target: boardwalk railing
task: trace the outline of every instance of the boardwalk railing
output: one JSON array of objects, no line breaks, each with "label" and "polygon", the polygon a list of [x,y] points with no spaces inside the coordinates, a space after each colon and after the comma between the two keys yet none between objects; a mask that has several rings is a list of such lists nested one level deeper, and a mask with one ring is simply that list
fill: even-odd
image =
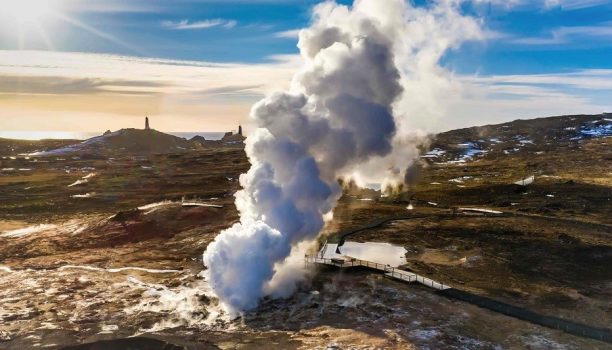
[{"label": "boardwalk railing", "polygon": [[306,263],[323,264],[342,268],[353,267],[364,267],[383,272],[386,276],[407,282],[416,282],[437,290],[443,290],[451,288],[443,284],[416,274],[383,264],[354,258],[349,259],[333,258],[323,258],[319,253],[315,256],[306,255],[305,258]]}]

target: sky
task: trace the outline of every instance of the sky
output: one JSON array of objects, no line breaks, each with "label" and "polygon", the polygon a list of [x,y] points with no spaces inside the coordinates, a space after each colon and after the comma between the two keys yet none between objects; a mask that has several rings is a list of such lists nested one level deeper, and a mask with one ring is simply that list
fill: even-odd
[{"label": "sky", "polygon": [[[3,0],[0,5],[0,136],[25,131],[101,132],[128,127],[142,127],[145,114],[150,117],[154,128],[167,132],[222,131],[235,129],[239,123],[248,126],[250,106],[265,95],[289,86],[293,74],[301,63],[297,45],[299,29],[310,25],[312,7],[319,1],[307,0]],[[460,2],[461,13],[477,18],[485,35],[478,40],[469,41],[445,54],[440,63],[459,87],[448,101],[440,101],[440,113],[434,119],[408,115],[414,126],[431,132],[522,119],[568,114],[612,112],[612,0],[446,0]],[[414,0],[413,6],[427,8],[432,1]],[[337,1],[349,5],[352,1]]]}]

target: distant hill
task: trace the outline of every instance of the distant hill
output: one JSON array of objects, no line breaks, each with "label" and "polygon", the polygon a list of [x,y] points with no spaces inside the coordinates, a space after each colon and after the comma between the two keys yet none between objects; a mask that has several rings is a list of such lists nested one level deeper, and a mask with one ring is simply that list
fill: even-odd
[{"label": "distant hill", "polygon": [[599,115],[573,115],[522,120],[493,125],[489,125],[453,130],[435,135],[429,151],[421,157],[435,163],[459,164],[480,159],[491,159],[515,154],[544,152],[561,149],[578,144],[585,140],[612,137],[612,114],[601,114]]},{"label": "distant hill", "polygon": [[113,132],[107,132],[103,135],[92,138],[82,142],[55,149],[45,151],[31,154],[35,156],[49,156],[76,153],[101,154],[133,154],[138,155],[143,154],[179,152],[193,150],[201,148],[199,144],[186,140],[186,139],[163,133],[155,130],[129,129],[123,129]]}]

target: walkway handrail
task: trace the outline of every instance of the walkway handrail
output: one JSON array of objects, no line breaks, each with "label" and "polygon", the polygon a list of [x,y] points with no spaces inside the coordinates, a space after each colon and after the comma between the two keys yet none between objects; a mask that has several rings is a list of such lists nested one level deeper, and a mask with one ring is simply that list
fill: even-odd
[{"label": "walkway handrail", "polygon": [[411,282],[416,282],[438,290],[444,290],[451,287],[430,279],[411,272],[405,271],[391,266],[370,261],[352,258],[350,259],[343,259],[339,258],[337,259],[306,255],[305,259],[307,263],[315,263],[329,265],[343,268],[348,267],[354,267],[361,266],[376,270],[381,271],[390,277],[404,281]]}]

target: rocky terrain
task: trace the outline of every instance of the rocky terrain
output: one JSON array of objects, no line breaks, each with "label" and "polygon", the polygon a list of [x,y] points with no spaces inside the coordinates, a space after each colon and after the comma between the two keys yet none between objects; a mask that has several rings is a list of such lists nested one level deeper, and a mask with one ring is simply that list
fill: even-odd
[{"label": "rocky terrain", "polygon": [[81,140],[58,140],[54,139],[42,140],[19,140],[0,138],[0,146],[1,154],[6,157],[10,155],[14,157],[20,155],[43,151],[61,148],[79,143]]},{"label": "rocky terrain", "polygon": [[[542,327],[437,295],[422,286],[397,282],[367,271],[309,267],[310,278],[288,299],[265,299],[259,308],[233,321],[221,312],[204,277],[201,254],[217,233],[239,219],[231,196],[239,188],[238,177],[249,165],[240,147],[207,147],[139,154],[77,152],[69,155],[28,156],[23,153],[69,145],[55,140],[53,146],[42,142],[0,143],[0,294],[0,349],[363,349],[609,349],[611,345]],[[394,222],[350,236],[351,241],[388,242],[407,248],[405,268],[459,288],[552,315],[599,327],[611,328],[612,244],[610,237],[612,206],[610,115],[557,117],[452,131],[438,135],[420,159],[419,176],[403,194],[388,196],[372,191],[347,191],[322,239],[383,217],[412,214],[416,218]],[[480,208],[508,213],[505,217],[489,217],[464,208]]]}]

